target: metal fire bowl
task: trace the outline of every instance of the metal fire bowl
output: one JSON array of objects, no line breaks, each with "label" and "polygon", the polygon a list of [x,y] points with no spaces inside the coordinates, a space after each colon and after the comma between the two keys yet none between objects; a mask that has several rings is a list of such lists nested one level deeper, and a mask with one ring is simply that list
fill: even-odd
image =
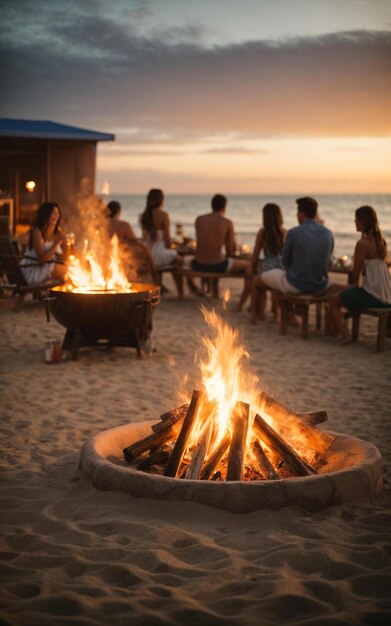
[{"label": "metal fire bowl", "polygon": [[324,456],[327,462],[318,475],[270,481],[207,481],[178,479],[145,473],[135,469],[124,461],[122,449],[152,432],[150,428],[156,420],[125,425],[104,431],[87,441],[81,450],[81,468],[97,489],[121,491],[136,497],[181,501],[192,501],[234,513],[246,513],[261,509],[276,509],[288,506],[300,506],[308,510],[320,510],[332,505],[344,503],[372,503],[375,496],[379,495],[382,489],[382,458],[376,447],[370,443],[344,434],[330,432],[337,438]]},{"label": "metal fire bowl", "polygon": [[50,292],[50,309],[53,316],[61,325],[70,330],[79,330],[84,337],[98,339],[126,336],[135,331],[146,327],[153,308],[160,302],[160,286],[138,283],[132,283],[132,292],[128,293],[105,292],[79,293],[72,292],[61,286],[52,288]]}]

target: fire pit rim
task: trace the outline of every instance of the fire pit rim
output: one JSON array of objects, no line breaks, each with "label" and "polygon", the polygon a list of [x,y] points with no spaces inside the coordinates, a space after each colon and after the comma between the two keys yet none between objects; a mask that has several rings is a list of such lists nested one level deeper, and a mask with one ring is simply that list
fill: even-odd
[{"label": "fire pit rim", "polygon": [[135,440],[143,429],[147,429],[154,421],[147,420],[120,426],[100,432],[85,443],[81,451],[80,468],[89,477],[96,488],[104,490],[118,490],[137,497],[183,501],[191,501],[236,513],[246,513],[264,508],[275,509],[287,506],[300,506],[309,510],[320,510],[329,506],[346,502],[357,503],[361,502],[372,503],[374,499],[382,490],[382,459],[380,453],[373,444],[348,435],[327,430],[336,437],[336,442],[354,443],[364,455],[365,459],[352,466],[313,476],[296,477],[274,481],[214,481],[186,480],[142,472],[133,467],[117,464],[99,453],[97,449],[103,440],[116,441],[119,437],[122,441],[116,444],[117,449],[122,449],[124,441],[129,442],[129,430],[135,434]]}]

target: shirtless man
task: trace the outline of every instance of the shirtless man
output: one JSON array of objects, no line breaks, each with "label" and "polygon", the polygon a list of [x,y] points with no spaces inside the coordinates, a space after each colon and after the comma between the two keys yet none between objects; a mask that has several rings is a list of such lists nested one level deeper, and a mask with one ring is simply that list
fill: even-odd
[{"label": "shirtless man", "polygon": [[[212,212],[198,217],[195,223],[197,246],[195,257],[191,262],[191,267],[194,271],[211,272],[236,272],[241,274],[246,272],[250,265],[249,261],[232,258],[235,253],[235,247],[234,227],[232,221],[224,217],[227,201],[225,196],[218,194],[213,197],[211,202]],[[245,275],[244,293],[250,293],[251,285]],[[226,256],[222,253],[224,248]],[[237,305],[236,310],[240,310]]]},{"label": "shirtless man", "polygon": [[[248,261],[236,259],[232,258],[235,253],[234,227],[232,221],[224,217],[227,201],[225,196],[218,194],[213,197],[211,202],[212,212],[201,216],[197,217],[195,224],[197,243],[197,248],[195,256],[190,265],[194,271],[217,272],[236,272],[240,273],[245,272],[249,265]],[[226,256],[222,255],[224,246]]]}]

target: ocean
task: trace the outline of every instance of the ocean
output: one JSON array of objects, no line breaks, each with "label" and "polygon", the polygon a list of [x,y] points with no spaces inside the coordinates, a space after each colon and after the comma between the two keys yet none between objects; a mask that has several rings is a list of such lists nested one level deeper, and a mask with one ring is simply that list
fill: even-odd
[{"label": "ocean", "polygon": [[[391,256],[391,195],[385,194],[371,195],[315,195],[319,205],[319,213],[327,227],[335,234],[335,256],[347,255],[352,256],[355,244],[359,237],[355,229],[354,218],[355,209],[363,205],[370,205],[376,210],[381,230],[388,244],[388,256]],[[226,216],[233,221],[238,245],[248,245],[252,250],[257,232],[262,225],[262,208],[268,202],[275,202],[281,207],[285,228],[289,229],[297,225],[295,195],[227,195],[228,200]],[[169,213],[171,222],[171,236],[175,237],[175,224],[181,223],[186,237],[195,238],[194,223],[196,216],[210,211],[210,195],[166,195],[164,208]],[[145,195],[117,195],[112,193],[104,198],[108,200],[117,199],[122,205],[121,218],[130,222],[137,235],[141,236],[139,217],[145,207]]]}]

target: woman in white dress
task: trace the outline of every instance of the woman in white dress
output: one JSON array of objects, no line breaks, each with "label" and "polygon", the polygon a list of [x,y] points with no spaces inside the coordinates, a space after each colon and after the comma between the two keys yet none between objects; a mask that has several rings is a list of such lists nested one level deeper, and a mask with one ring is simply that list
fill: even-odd
[{"label": "woman in white dress", "polygon": [[[331,314],[334,324],[341,334],[343,343],[348,343],[350,339],[348,329],[341,310],[344,306],[351,314],[367,308],[378,308],[391,307],[391,277],[385,259],[387,255],[387,247],[379,226],[376,212],[371,206],[362,206],[355,211],[355,222],[357,231],[362,233],[361,238],[356,245],[354,255],[354,263],[352,277],[353,287],[331,295]],[[364,274],[363,284],[359,287],[360,273]]]},{"label": "woman in white dress", "polygon": [[[171,248],[170,225],[170,221],[168,213],[163,210],[164,200],[164,195],[161,189],[151,189],[147,196],[146,207],[140,219],[144,241],[149,249],[158,272],[160,268],[169,265],[182,265],[182,259],[175,250]],[[183,300],[183,277],[172,274],[178,291],[179,298]]]},{"label": "woman in white dress", "polygon": [[60,210],[58,204],[51,202],[46,202],[41,205],[38,211],[30,232],[28,249],[20,263],[23,274],[28,284],[32,284],[41,283],[51,279],[61,279],[65,276],[67,269],[65,264],[56,263],[56,261],[63,258],[63,252],[60,244],[64,242],[66,238],[62,233],[59,226],[61,217]]}]

